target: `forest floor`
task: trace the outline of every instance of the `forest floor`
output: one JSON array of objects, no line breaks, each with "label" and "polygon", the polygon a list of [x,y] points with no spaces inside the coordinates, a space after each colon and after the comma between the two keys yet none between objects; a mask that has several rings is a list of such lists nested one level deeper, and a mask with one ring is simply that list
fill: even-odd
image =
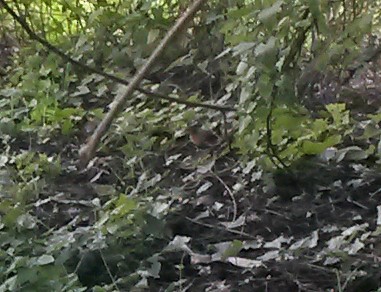
[{"label": "forest floor", "polygon": [[[152,153],[142,159],[142,164],[150,171],[145,186],[139,185],[139,181],[124,182],[138,185],[135,190],[142,190],[154,186],[161,190],[156,201],[170,204],[170,210],[165,219],[169,241],[161,243],[160,258],[161,269],[155,277],[148,277],[149,291],[363,291],[376,291],[381,285],[381,236],[381,178],[379,161],[367,157],[361,149],[351,141],[346,141],[337,149],[330,149],[319,156],[305,157],[294,163],[286,170],[278,170],[273,173],[264,173],[249,166],[242,168],[240,154],[223,147],[214,151],[197,149],[184,135],[178,139],[171,149],[164,153]],[[95,219],[91,203],[94,199],[107,200],[100,197],[105,187],[115,185],[115,172],[124,156],[100,157],[94,165],[79,173],[68,166],[75,164],[68,141],[61,141],[54,147],[35,146],[42,152],[61,153],[63,166],[68,165],[66,172],[52,182],[48,190],[39,199],[45,202],[35,206],[35,212],[44,225],[57,228],[72,223],[73,218],[80,214],[82,219],[74,224],[83,227],[93,224]],[[361,89],[362,102],[351,99],[344,100],[360,121],[363,113],[377,113],[381,94],[374,85],[370,90]],[[352,84],[347,87],[360,91]],[[319,92],[315,97],[319,104]],[[13,147],[25,147],[16,143]]]}]

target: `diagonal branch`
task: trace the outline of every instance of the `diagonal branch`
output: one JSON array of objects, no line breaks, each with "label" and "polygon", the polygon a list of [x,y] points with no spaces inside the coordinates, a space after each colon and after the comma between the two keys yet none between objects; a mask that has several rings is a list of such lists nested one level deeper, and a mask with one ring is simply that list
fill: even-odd
[{"label": "diagonal branch", "polygon": [[122,109],[128,96],[130,96],[135,89],[143,79],[145,74],[151,69],[155,62],[174,37],[182,31],[182,30],[200,8],[201,6],[206,0],[196,0],[182,16],[177,21],[174,26],[170,29],[156,49],[154,51],[147,61],[139,70],[132,79],[125,92],[122,96],[117,96],[113,102],[109,110],[88,141],[79,151],[79,156],[80,166],[86,167],[91,158],[94,156],[96,147],[102,137],[108,129],[112,121],[115,117]]}]

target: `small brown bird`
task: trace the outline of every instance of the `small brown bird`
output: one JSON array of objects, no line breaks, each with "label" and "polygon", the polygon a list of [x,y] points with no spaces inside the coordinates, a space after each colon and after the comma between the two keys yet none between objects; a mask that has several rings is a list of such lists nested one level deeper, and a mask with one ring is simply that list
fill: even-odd
[{"label": "small brown bird", "polygon": [[188,131],[191,142],[197,146],[197,147],[205,149],[214,147],[220,144],[220,138],[210,130],[205,130],[196,125],[194,125],[189,127],[187,131]]}]

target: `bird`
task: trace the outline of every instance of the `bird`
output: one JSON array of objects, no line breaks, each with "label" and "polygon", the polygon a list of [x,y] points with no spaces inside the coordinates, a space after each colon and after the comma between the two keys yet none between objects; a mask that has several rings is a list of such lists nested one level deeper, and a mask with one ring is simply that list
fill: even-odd
[{"label": "bird", "polygon": [[195,145],[200,148],[203,149],[211,148],[219,145],[221,141],[221,140],[216,134],[209,130],[205,130],[203,129],[198,125],[193,125],[188,127],[187,131],[189,134],[190,141]]}]

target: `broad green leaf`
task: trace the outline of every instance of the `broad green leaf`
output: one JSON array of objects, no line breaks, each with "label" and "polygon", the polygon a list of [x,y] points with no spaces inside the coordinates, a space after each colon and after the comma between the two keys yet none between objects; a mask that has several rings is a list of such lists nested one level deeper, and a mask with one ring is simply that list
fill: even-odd
[{"label": "broad green leaf", "polygon": [[317,138],[321,133],[325,132],[328,128],[328,124],[326,120],[324,119],[315,119],[312,124],[312,128],[311,128],[313,133],[312,134]]},{"label": "broad green leaf", "polygon": [[257,85],[259,93],[261,96],[266,98],[271,96],[273,89],[273,84],[271,78],[266,74],[262,74],[259,78]]},{"label": "broad green leaf", "polygon": [[314,155],[322,153],[325,149],[333,146],[336,145],[341,142],[341,135],[334,135],[329,137],[323,142],[317,142],[307,141],[303,142],[302,147],[303,153],[310,155]]},{"label": "broad green leaf", "polygon": [[342,103],[337,103],[335,104],[330,104],[326,106],[327,111],[331,114],[335,124],[338,125],[345,125],[349,123],[349,111],[346,111],[346,104]]},{"label": "broad green leaf", "polygon": [[322,1],[316,0],[311,0],[307,1],[308,5],[309,5],[309,9],[312,15],[312,16],[317,23],[319,28],[319,31],[324,32],[322,33],[327,34],[330,32],[329,31],[325,17],[320,8],[320,2]]},{"label": "broad green leaf", "polygon": [[149,31],[147,38],[147,44],[151,44],[151,43],[155,42],[160,34],[160,30],[156,29],[153,29]]},{"label": "broad green leaf", "polygon": [[380,128],[373,123],[367,123],[366,125],[363,133],[359,138],[363,139],[367,139],[372,138],[381,134],[381,132]]},{"label": "broad green leaf", "polygon": [[253,5],[252,5],[248,4],[250,5],[245,5],[239,8],[234,8],[229,11],[227,16],[228,16],[229,19],[235,18],[239,19],[243,16],[245,16],[249,14],[253,13]]},{"label": "broad green leaf", "polygon": [[262,71],[273,75],[276,71],[275,69],[276,67],[278,51],[277,46],[277,39],[274,37],[270,37],[267,41],[266,43],[262,43],[257,46],[255,50],[256,62],[256,66],[262,70]]},{"label": "broad green leaf", "polygon": [[136,208],[136,201],[123,194],[122,193],[119,197],[118,201],[116,203],[116,208],[112,211],[112,215],[124,216],[129,213]]},{"label": "broad green leaf", "polygon": [[242,241],[237,240],[233,240],[235,241],[232,241],[228,247],[228,248],[225,249],[221,255],[221,260],[225,260],[229,257],[232,257],[237,256],[242,249],[243,248],[243,244]]}]

